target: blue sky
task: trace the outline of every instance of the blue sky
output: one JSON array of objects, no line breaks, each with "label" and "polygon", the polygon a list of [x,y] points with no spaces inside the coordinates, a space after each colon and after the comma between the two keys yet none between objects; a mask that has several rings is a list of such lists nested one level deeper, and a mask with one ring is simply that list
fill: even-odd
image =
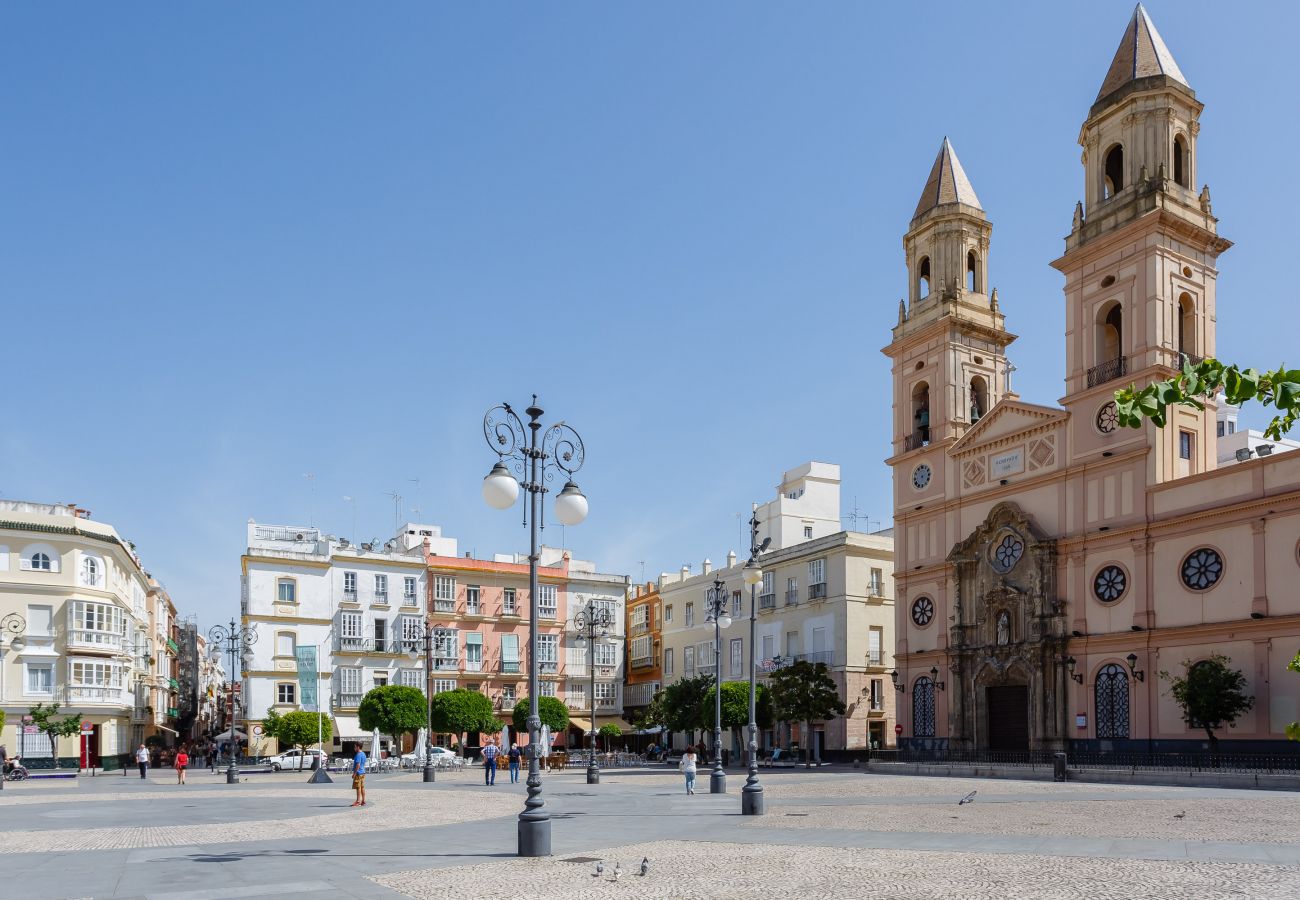
[{"label": "blue sky", "polygon": [[[1061,277],[1046,265],[1060,253],[1083,182],[1076,137],[1133,9],[1127,1],[1080,4],[656,3],[8,4],[0,31],[0,266],[9,408],[0,433],[0,497],[80,503],[132,539],[183,610],[208,623],[236,612],[245,521],[306,522],[348,536],[356,496],[359,538],[391,536],[394,490],[477,555],[527,548],[518,516],[485,508],[478,487],[492,460],[481,434],[482,411],[503,398],[524,407],[532,391],[587,439],[588,462],[579,480],[592,501],[589,522],[563,536],[577,555],[636,578],[723,556],[738,543],[735,513],[771,496],[781,471],[813,457],[843,466],[845,508],[887,520],[890,411],[885,346],[906,284],[900,240],[943,135],[949,135],[995,226],[989,272],[1013,332],[1018,391],[1029,401],[1054,404],[1063,390]],[[1295,254],[1282,212],[1300,200],[1287,149],[1300,146],[1291,40],[1300,27],[1298,6],[1156,1],[1147,8],[1205,107],[1198,153],[1223,234],[1238,243],[1220,260],[1219,355],[1263,365],[1293,362],[1296,290],[1286,262]]]}]

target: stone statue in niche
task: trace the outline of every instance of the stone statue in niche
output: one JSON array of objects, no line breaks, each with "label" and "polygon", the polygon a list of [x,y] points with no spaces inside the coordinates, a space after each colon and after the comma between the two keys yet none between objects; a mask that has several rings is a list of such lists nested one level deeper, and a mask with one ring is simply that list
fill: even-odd
[{"label": "stone statue in niche", "polygon": [[1009,644],[1010,640],[1010,618],[1008,612],[1004,611],[998,614],[996,629],[996,643],[1000,646],[1005,646]]}]

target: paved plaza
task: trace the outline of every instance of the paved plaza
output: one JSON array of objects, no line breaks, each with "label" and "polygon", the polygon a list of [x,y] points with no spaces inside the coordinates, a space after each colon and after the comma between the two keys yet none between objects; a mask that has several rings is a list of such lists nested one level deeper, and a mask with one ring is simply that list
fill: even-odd
[{"label": "paved plaza", "polygon": [[[275,897],[462,898],[467,896],[590,897],[1071,898],[1300,898],[1300,796],[1292,793],[883,775],[842,768],[763,771],[769,814],[752,819],[738,815],[743,773],[730,772],[728,796],[685,795],[676,773],[655,768],[607,771],[599,786],[588,786],[581,771],[546,776],[544,785],[553,817],[553,858],[527,861],[515,857],[515,821],[525,790],[503,776],[492,789],[482,786],[479,771],[440,775],[437,785],[424,785],[417,774],[376,774],[368,777],[370,804],[354,810],[347,780],[309,786],[303,773],[248,775],[240,785],[225,785],[224,776],[195,773],[183,788],[162,772],[145,783],[133,775],[7,784],[0,796],[0,896],[20,898],[154,898],[172,900]],[[638,875],[642,857],[650,859],[648,875]],[[596,861],[604,861],[604,876],[594,876]],[[956,803],[974,789],[973,803]]]}]

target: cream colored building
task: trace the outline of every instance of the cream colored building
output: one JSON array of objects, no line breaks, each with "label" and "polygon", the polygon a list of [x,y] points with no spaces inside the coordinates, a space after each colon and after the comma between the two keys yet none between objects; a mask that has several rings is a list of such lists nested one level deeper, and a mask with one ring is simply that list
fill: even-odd
[{"label": "cream colored building", "polygon": [[148,630],[151,583],[131,545],[110,525],[92,520],[88,511],[75,506],[0,500],[0,681],[0,704],[7,716],[0,740],[12,755],[19,754],[30,767],[52,766],[49,738],[24,726],[23,718],[36,703],[59,703],[61,713],[81,717],[82,735],[60,739],[57,754],[63,765],[117,765],[116,755],[130,751],[133,724],[146,725],[144,709],[136,706],[133,686],[149,672]]},{"label": "cream colored building", "polygon": [[[716,571],[708,559],[694,575],[686,566],[677,574],[661,574],[657,585],[662,616],[662,682],[665,687],[683,678],[714,674],[714,626],[706,620],[708,600],[715,578],[723,581],[733,622],[721,635],[722,681],[748,681],[751,659],[756,662],[762,679],[787,662],[799,659],[826,663],[846,705],[847,715],[813,725],[813,736],[800,735],[801,723],[781,723],[761,735],[762,748],[798,744],[833,751],[893,746],[895,693],[889,680],[894,646],[893,576],[893,537],[890,531],[867,534],[842,530],[819,534],[817,525],[839,515],[839,467],[823,463],[810,463],[784,473],[776,501],[757,508],[761,533],[773,537],[773,545],[761,557],[763,583],[757,594],[756,650],[749,647],[750,590],[742,584],[743,558],[729,552],[726,565]],[[674,746],[682,748],[691,736],[674,735]],[[813,536],[805,538],[805,522],[813,527]],[[732,756],[738,756],[741,748],[732,745]],[[800,505],[807,498],[812,510]],[[760,520],[766,510],[772,519]],[[729,747],[734,737],[724,737]]]},{"label": "cream colored building", "polygon": [[[1119,429],[1112,397],[1116,388],[1169,377],[1184,358],[1214,355],[1219,257],[1231,244],[1220,236],[1198,165],[1201,104],[1144,10],[1138,6],[1080,130],[1084,200],[1075,209],[1063,256],[1051,264],[1065,276],[1065,392],[1061,408],[1025,403],[1010,389],[1006,349],[1014,340],[1003,315],[1026,306],[989,290],[990,223],[949,142],[944,141],[904,239],[910,291],[886,351],[893,361],[895,522],[898,569],[898,672],[907,690],[900,715],[908,745],[963,749],[1196,749],[1205,735],[1188,729],[1159,674],[1222,653],[1245,675],[1256,705],[1221,736],[1246,750],[1283,750],[1283,725],[1296,719],[1300,679],[1284,669],[1300,646],[1300,453],[1278,453],[1217,467],[1216,404],[1174,410],[1166,428]],[[1251,316],[1249,307],[1235,300],[1224,314]]]}]

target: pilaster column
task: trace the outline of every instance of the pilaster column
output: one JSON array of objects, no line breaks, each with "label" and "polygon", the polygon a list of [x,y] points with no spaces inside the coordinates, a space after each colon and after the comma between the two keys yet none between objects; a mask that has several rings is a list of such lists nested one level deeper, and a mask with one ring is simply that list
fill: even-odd
[{"label": "pilaster column", "polygon": [[[1251,616],[1267,616],[1269,609],[1267,590],[1266,555],[1266,518],[1259,518],[1251,522],[1253,551],[1252,555],[1253,561],[1252,578],[1253,584]],[[1263,683],[1267,683],[1266,676]]]}]

